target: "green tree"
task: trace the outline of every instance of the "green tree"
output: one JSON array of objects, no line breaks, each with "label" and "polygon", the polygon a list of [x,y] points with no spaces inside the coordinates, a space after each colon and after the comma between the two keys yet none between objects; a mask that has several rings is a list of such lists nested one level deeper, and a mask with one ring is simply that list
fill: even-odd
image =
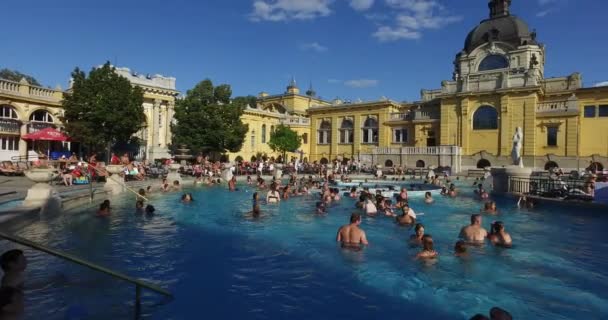
[{"label": "green tree", "polygon": [[232,91],[229,85],[221,85],[214,87],[211,80],[207,79],[197,84],[194,88],[188,91],[184,99],[177,101],[175,109],[175,122],[172,126],[173,140],[173,145],[186,144],[195,153],[203,152],[214,156],[228,152],[238,152],[242,147],[248,128],[240,119],[246,106],[246,99],[238,98],[231,100]]},{"label": "green tree", "polygon": [[87,75],[77,67],[71,74],[73,82],[71,89],[64,94],[63,107],[65,112],[63,118],[67,133],[76,140],[90,147],[93,152],[99,152],[106,149],[109,158],[111,146],[118,143],[127,143],[137,139],[132,136],[145,125],[145,116],[143,110],[143,92],[141,88],[131,84],[129,80],[117,74],[108,61],[101,67],[92,69]]},{"label": "green tree", "polygon": [[286,152],[295,152],[301,145],[301,137],[293,130],[288,127],[283,125],[280,125],[275,128],[274,132],[271,132],[270,139],[268,143],[269,147],[274,151],[282,152],[282,158],[284,163],[286,160]]},{"label": "green tree", "polygon": [[0,79],[3,79],[17,82],[21,81],[22,78],[24,78],[32,85],[37,86],[41,86],[41,84],[33,77],[29,75],[23,74],[18,71],[5,68],[0,70]]}]

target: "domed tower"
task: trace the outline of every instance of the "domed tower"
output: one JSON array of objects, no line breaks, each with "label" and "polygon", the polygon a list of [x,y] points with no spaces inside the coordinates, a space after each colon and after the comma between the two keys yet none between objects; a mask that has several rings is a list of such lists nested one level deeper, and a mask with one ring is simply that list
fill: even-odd
[{"label": "domed tower", "polygon": [[490,0],[488,4],[490,13],[489,18],[484,20],[468,34],[464,44],[464,49],[456,55],[454,64],[455,68],[453,78],[460,83],[458,91],[465,91],[476,90],[468,85],[473,78],[483,75],[487,78],[492,78],[491,74],[501,74],[496,80],[500,84],[497,88],[527,86],[534,86],[539,84],[544,75],[545,50],[543,45],[536,41],[536,33],[530,30],[527,23],[510,13],[511,0]]},{"label": "domed tower", "polygon": [[291,94],[299,94],[299,89],[297,86],[296,82],[295,77],[292,77],[292,78],[286,89],[286,93]]},{"label": "domed tower", "polygon": [[316,92],[313,88],[312,83],[311,81],[309,88],[306,92],[306,95],[310,97],[316,97]]}]

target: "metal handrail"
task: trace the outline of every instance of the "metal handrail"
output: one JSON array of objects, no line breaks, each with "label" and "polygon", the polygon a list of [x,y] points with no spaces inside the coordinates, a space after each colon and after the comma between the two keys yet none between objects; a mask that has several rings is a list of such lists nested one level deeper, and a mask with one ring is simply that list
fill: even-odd
[{"label": "metal handrail", "polygon": [[138,279],[133,278],[119,272],[114,271],[98,265],[64,252],[59,251],[20,237],[2,232],[0,232],[0,238],[2,238],[49,254],[74,263],[87,267],[91,269],[121,280],[134,284],[136,288],[135,303],[135,319],[139,319],[141,312],[141,287],[155,292],[173,300],[173,295],[168,291],[154,284]]}]

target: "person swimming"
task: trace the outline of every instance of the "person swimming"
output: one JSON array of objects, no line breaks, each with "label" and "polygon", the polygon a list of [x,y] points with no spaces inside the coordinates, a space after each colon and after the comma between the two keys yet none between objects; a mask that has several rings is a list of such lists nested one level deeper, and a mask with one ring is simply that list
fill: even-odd
[{"label": "person swimming", "polygon": [[181,202],[185,203],[189,203],[194,201],[193,197],[191,193],[184,193],[181,197]]},{"label": "person swimming", "polygon": [[136,203],[136,214],[143,214],[144,212],[144,201],[142,200],[137,200]]},{"label": "person swimming", "polygon": [[508,247],[512,247],[512,240],[510,234],[506,232],[503,222],[497,221],[491,224],[491,231],[488,237],[492,244],[496,246]]},{"label": "person swimming", "polygon": [[458,257],[462,257],[468,255],[468,254],[465,241],[461,240],[460,240],[455,243],[454,250],[455,251],[454,255]]},{"label": "person swimming", "polygon": [[451,197],[456,197],[457,193],[457,192],[456,188],[454,184],[450,184],[449,191],[448,190],[448,195]]},{"label": "person swimming", "polygon": [[423,239],[425,229],[423,224],[419,223],[418,222],[415,226],[415,234],[410,236],[410,242],[414,244],[421,244]]},{"label": "person swimming", "polygon": [[340,243],[343,248],[355,250],[361,250],[362,246],[370,245],[366,237],[364,230],[359,227],[361,223],[361,216],[357,213],[352,213],[350,219],[350,223],[339,228],[337,234],[336,241]]},{"label": "person swimming", "polygon": [[403,225],[410,225],[415,223],[416,221],[416,216],[414,212],[409,206],[410,205],[406,203],[401,209],[402,209],[402,214],[396,217],[396,220],[398,224]]},{"label": "person swimming", "polygon": [[498,214],[498,211],[496,207],[496,203],[493,201],[489,201],[484,204],[484,207],[483,212],[490,214]]},{"label": "person swimming", "polygon": [[424,235],[422,238],[422,243],[423,249],[416,256],[417,259],[432,259],[437,258],[438,254],[434,249],[434,243],[431,235]]},{"label": "person swimming", "polygon": [[472,214],[470,220],[471,224],[462,228],[459,237],[468,242],[477,243],[482,243],[487,238],[488,234],[486,230],[481,226],[482,218],[480,214]]},{"label": "person swimming", "polygon": [[147,205],[145,208],[145,214],[149,216],[154,215],[155,211],[155,207],[151,205]]},{"label": "person swimming", "polygon": [[323,215],[327,214],[326,207],[325,203],[321,201],[318,201],[316,204],[316,214]]},{"label": "person swimming", "polygon": [[440,194],[444,196],[447,196],[448,195],[448,191],[446,187],[444,185],[441,190],[441,193]]},{"label": "person swimming", "polygon": [[111,212],[110,209],[109,200],[106,200],[100,204],[99,208],[96,214],[99,217],[105,217],[110,216]]},{"label": "person swimming", "polygon": [[350,198],[357,198],[357,189],[356,187],[352,187],[350,190]]},{"label": "person swimming", "polygon": [[434,202],[434,198],[433,200],[431,192],[426,192],[425,195],[425,202],[426,204],[430,204]]}]

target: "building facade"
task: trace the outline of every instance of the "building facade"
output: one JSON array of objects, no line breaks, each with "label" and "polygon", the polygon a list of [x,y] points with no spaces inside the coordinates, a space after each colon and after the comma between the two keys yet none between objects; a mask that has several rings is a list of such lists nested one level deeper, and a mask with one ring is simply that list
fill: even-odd
[{"label": "building facade", "polygon": [[[55,143],[28,141],[20,138],[24,135],[49,127],[62,129],[61,116],[63,115],[62,102],[64,91],[59,87],[51,89],[31,85],[24,79],[16,82],[0,79],[0,161],[14,161],[25,160],[27,155],[35,156],[37,151],[46,152],[50,146],[51,150],[58,151],[69,151],[78,152],[71,142]],[[116,68],[116,72],[144,90],[144,110],[146,117],[146,125],[137,135],[143,142],[139,151],[133,155],[139,159],[149,159],[170,158],[167,146],[171,143],[170,125],[173,118],[175,101],[179,93],[175,88],[175,78],[165,77],[158,75],[149,76],[139,75],[126,68]]]},{"label": "building facade", "polygon": [[278,114],[293,114],[301,125],[298,130],[307,135],[301,151],[309,161],[327,162],[336,160],[355,159],[372,164],[413,167],[450,166],[456,171],[464,169],[508,165],[512,163],[511,156],[514,132],[520,127],[523,133],[522,157],[525,166],[540,169],[557,166],[567,169],[583,169],[595,162],[600,168],[608,164],[608,87],[584,87],[579,73],[557,78],[545,78],[546,49],[526,23],[510,12],[511,0],[491,0],[488,4],[490,15],[471,31],[465,39],[464,47],[456,54],[451,80],[442,81],[439,89],[421,91],[420,102],[402,103],[386,99],[377,101],[352,103],[335,100],[331,102],[303,97],[299,101],[289,89],[285,94],[270,97],[262,93],[256,110],[249,110],[243,118],[246,123],[253,124],[248,135],[248,142],[242,153],[248,156],[258,151],[272,153],[264,144],[266,140],[257,135],[264,123],[280,123],[281,115],[273,118],[260,112],[279,110]]}]

